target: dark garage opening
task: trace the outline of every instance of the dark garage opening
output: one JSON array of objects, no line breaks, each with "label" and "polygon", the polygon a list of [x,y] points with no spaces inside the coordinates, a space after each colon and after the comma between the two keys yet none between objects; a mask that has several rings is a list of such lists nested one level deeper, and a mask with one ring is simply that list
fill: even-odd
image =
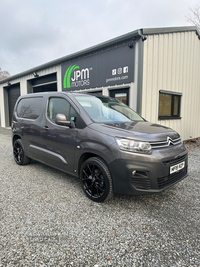
[{"label": "dark garage opening", "polygon": [[31,80],[28,81],[31,83],[33,89],[33,93],[41,92],[56,91],[57,91],[57,74],[55,73],[47,75],[40,77],[35,78]]},{"label": "dark garage opening", "polygon": [[56,83],[43,85],[35,86],[33,88],[33,93],[41,92],[56,91],[57,91],[57,81]]},{"label": "dark garage opening", "polygon": [[14,85],[13,85],[6,88],[8,93],[8,97],[9,113],[9,127],[11,124],[13,111],[15,104],[17,100],[20,95],[20,85],[19,83]]}]

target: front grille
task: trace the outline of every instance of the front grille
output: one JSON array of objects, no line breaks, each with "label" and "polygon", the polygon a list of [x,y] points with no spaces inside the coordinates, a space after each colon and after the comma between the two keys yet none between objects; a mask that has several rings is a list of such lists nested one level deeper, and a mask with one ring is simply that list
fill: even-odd
[{"label": "front grille", "polygon": [[170,166],[175,165],[186,160],[187,156],[188,155],[184,155],[178,158],[166,161],[163,161],[163,164],[166,166]]},{"label": "front grille", "polygon": [[158,185],[158,189],[162,189],[182,179],[187,173],[187,167],[183,169],[176,173],[169,175],[165,177],[162,177],[157,179]]},{"label": "front grille", "polygon": [[182,141],[180,137],[176,139],[173,139],[169,137],[167,137],[167,140],[163,141],[154,142],[150,142],[152,149],[164,148],[170,146],[170,145],[174,146],[178,145],[182,143]]},{"label": "front grille", "polygon": [[151,189],[150,182],[148,175],[148,173],[146,172],[140,171],[136,171],[135,175],[131,177],[132,184],[135,188],[140,189],[147,190]]}]

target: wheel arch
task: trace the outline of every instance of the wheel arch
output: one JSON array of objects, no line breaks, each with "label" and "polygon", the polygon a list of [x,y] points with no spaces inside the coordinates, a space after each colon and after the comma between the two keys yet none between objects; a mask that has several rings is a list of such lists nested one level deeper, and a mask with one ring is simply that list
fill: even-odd
[{"label": "wheel arch", "polygon": [[85,152],[87,153],[82,154],[79,160],[78,167],[78,176],[80,176],[80,172],[82,164],[88,159],[92,157],[96,157],[101,159],[106,165],[108,168],[108,163],[103,158],[97,154],[89,152]]},{"label": "wheel arch", "polygon": [[18,135],[14,135],[12,141],[12,145],[14,146],[15,141],[19,139],[20,139],[22,138]]},{"label": "wheel arch", "polygon": [[84,154],[86,155],[82,157],[82,165],[80,165],[80,171],[81,169],[80,178],[82,187],[84,192],[88,198],[96,202],[102,202],[107,201],[112,198],[113,194],[113,183],[111,174],[107,164],[104,159],[95,154]]}]

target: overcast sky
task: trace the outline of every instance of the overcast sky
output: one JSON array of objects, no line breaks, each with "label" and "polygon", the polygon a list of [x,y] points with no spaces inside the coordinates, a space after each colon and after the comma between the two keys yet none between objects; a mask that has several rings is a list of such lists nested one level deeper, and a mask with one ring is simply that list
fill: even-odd
[{"label": "overcast sky", "polygon": [[167,27],[180,26],[189,26],[186,16],[190,14],[189,8],[200,5],[200,0],[0,0],[0,27],[1,31],[0,54],[0,69],[8,71],[12,75],[61,57],[68,55],[132,31],[142,28]]}]

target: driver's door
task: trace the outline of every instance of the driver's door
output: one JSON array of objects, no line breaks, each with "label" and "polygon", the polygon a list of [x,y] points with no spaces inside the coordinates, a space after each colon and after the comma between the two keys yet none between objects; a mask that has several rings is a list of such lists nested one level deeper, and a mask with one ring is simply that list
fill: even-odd
[{"label": "driver's door", "polygon": [[[70,103],[64,98],[58,97],[51,97],[48,102],[47,112],[46,117],[46,122],[44,126],[45,132],[44,130],[43,136],[45,156],[44,161],[48,164],[52,166],[63,170],[69,172],[73,173],[74,159],[76,143],[76,139],[77,129],[59,125],[55,123],[55,119],[57,114],[64,114],[69,122],[71,120],[76,121],[76,114],[75,110],[71,107]],[[70,115],[73,114],[73,117]]]}]

